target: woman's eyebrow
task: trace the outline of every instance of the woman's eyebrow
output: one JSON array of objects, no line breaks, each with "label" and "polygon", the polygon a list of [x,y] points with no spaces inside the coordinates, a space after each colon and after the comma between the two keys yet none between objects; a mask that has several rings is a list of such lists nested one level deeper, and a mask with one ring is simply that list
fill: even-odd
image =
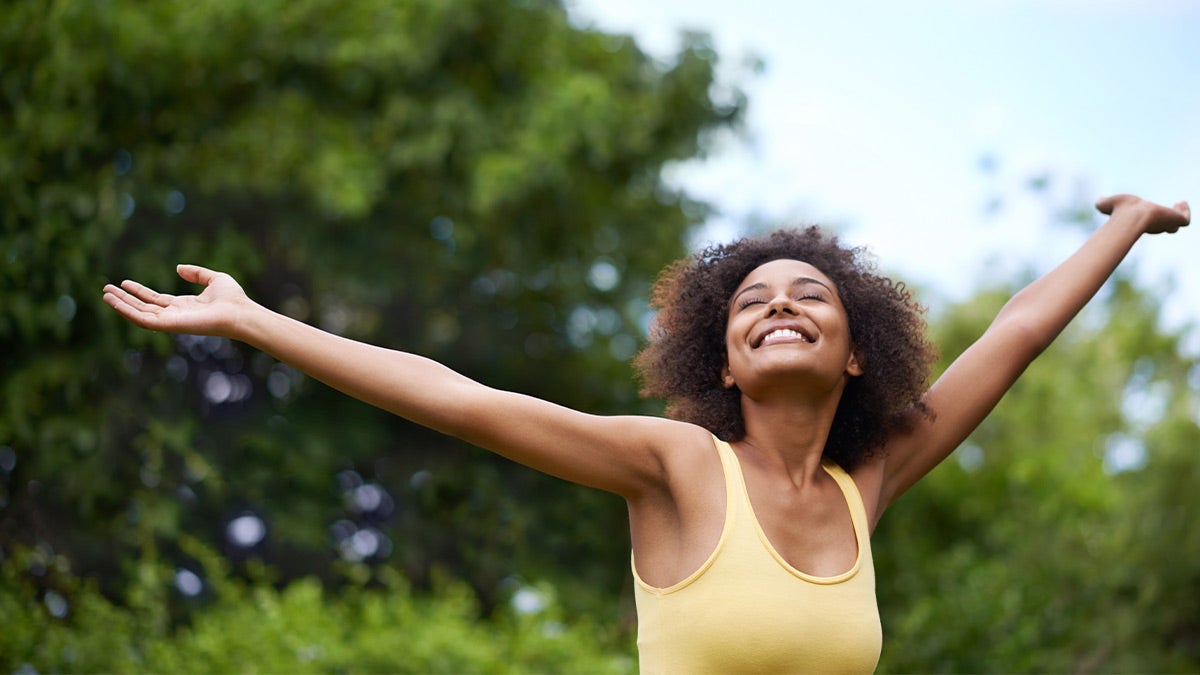
[{"label": "woman's eyebrow", "polygon": [[766,288],[766,284],[762,282],[758,282],[747,287],[736,293],[730,300],[730,304],[732,304],[742,295],[750,291],[764,289]]},{"label": "woman's eyebrow", "polygon": [[799,277],[792,282],[792,287],[803,285],[812,284],[816,284],[821,286],[832,292],[834,291],[829,285],[817,279],[809,277]]},{"label": "woman's eyebrow", "polygon": [[810,277],[799,277],[793,281],[792,286],[793,288],[802,286],[815,284],[825,289],[832,296],[840,300],[840,296],[834,287],[818,279]]}]

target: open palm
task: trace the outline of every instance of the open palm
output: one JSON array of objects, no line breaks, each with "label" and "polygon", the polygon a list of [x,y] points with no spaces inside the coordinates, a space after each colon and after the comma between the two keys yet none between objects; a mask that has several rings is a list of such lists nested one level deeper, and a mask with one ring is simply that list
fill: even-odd
[{"label": "open palm", "polygon": [[128,320],[144,328],[168,332],[232,337],[238,323],[239,314],[252,303],[239,284],[229,275],[193,265],[179,265],[177,271],[182,279],[206,286],[199,295],[172,295],[155,291],[137,282],[129,280],[123,281],[119,287],[109,284],[104,287],[104,301]]},{"label": "open palm", "polygon": [[1128,194],[1119,194],[1100,199],[1095,206],[1102,214],[1111,215],[1119,208],[1141,209],[1144,231],[1149,234],[1173,233],[1190,223],[1190,207],[1186,201],[1177,203],[1170,207],[1153,203]]}]

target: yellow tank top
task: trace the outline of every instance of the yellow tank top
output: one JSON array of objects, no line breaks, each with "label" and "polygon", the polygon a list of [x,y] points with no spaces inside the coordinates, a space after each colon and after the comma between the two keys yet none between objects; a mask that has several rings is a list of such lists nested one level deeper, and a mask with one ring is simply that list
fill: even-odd
[{"label": "yellow tank top", "polygon": [[726,442],[715,440],[725,475],[727,502],[723,531],[712,555],[696,572],[673,586],[659,589],[643,582],[633,563],[640,666],[642,673],[739,673],[743,672],[872,673],[878,662],[882,641],[866,512],[854,481],[837,463],[823,459],[823,468],[838,483],[849,506],[858,545],[858,559],[848,571],[833,577],[814,577],[790,566],[768,541],[753,511],[736,454]]}]

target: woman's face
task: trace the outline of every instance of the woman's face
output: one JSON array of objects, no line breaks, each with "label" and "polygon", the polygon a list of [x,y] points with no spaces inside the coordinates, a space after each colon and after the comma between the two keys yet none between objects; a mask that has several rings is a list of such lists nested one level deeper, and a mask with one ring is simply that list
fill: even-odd
[{"label": "woman's face", "polygon": [[764,387],[801,385],[832,390],[841,387],[847,377],[860,375],[862,371],[851,344],[846,312],[834,283],[812,264],[790,259],[779,259],[764,264],[750,272],[737,288],[729,302],[726,335],[726,365],[721,376],[726,387],[738,386],[745,395],[753,395]]}]

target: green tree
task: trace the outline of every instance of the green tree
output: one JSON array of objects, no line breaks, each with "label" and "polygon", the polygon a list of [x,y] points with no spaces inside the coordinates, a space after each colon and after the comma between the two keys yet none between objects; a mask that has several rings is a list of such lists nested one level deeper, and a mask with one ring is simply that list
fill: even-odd
[{"label": "green tree", "polygon": [[[346,399],[235,343],[147,334],[124,325],[99,302],[99,286],[126,274],[172,290],[175,261],[198,262],[239,275],[255,299],[338,333],[431,356],[492,386],[518,390],[598,413],[639,408],[627,366],[646,320],[645,288],[663,263],[682,254],[685,235],[705,209],[660,181],[663,164],[696,156],[708,135],[737,121],[742,103],[718,104],[709,96],[716,56],[702,36],[691,35],[669,65],[648,59],[629,38],[573,27],[558,2],[299,0],[99,3],[63,0],[0,5],[0,289],[0,396],[0,541],[7,552],[22,544],[68,560],[112,596],[166,584],[175,568],[199,569],[177,541],[192,532],[236,560],[265,559],[285,580],[330,571],[335,561],[390,561],[421,586],[438,567],[468,580],[489,609],[513,575],[573,580],[571,599],[614,595],[625,581],[627,548],[622,504],[604,494],[574,489]],[[165,597],[147,593],[126,600],[149,609]],[[233,521],[246,525],[237,546],[226,534]]]},{"label": "green tree", "polygon": [[[1200,429],[1196,423],[1198,362],[1181,349],[1182,332],[1162,328],[1158,293],[1136,287],[1125,270],[1026,373],[966,444],[890,510],[877,531],[879,593],[885,638],[880,672],[1179,672],[1200,667],[1200,634],[1196,623],[1200,565],[1188,558],[1200,542],[1185,524],[1200,504],[1195,492]],[[1019,284],[1002,284],[946,309],[932,324],[946,364],[979,335]]]},{"label": "green tree", "polygon": [[[198,550],[200,557],[216,563],[206,576],[214,581],[213,597],[175,632],[157,630],[152,614],[109,601],[90,584],[70,576],[60,555],[49,561],[40,551],[29,549],[0,563],[0,609],[7,629],[0,633],[0,666],[7,671],[67,672],[312,673],[344,672],[423,673],[632,672],[637,660],[628,649],[615,649],[609,637],[616,631],[576,617],[567,622],[551,589],[524,589],[538,596],[537,606],[503,608],[481,621],[475,592],[461,582],[438,579],[435,593],[414,593],[406,581],[385,565],[378,568],[374,587],[352,586],[332,591],[315,578],[296,579],[280,590],[263,581],[249,583],[233,578],[220,562]],[[38,602],[25,570],[31,565],[47,565],[46,571],[60,586]]]}]

